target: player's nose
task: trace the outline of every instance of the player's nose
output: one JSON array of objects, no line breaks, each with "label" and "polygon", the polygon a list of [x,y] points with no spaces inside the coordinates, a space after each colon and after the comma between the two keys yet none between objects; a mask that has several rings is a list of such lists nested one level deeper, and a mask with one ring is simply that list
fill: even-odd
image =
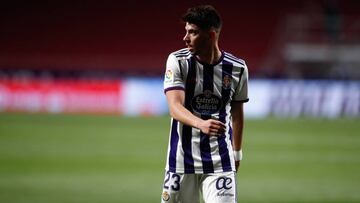
[{"label": "player's nose", "polygon": [[183,41],[188,43],[190,40],[188,35],[187,32],[183,38]]}]

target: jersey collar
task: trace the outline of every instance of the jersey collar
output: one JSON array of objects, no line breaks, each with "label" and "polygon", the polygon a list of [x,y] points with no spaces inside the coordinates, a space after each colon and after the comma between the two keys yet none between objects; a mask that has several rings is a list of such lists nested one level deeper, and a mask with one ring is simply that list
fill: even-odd
[{"label": "jersey collar", "polygon": [[198,62],[204,66],[215,66],[222,62],[223,59],[225,54],[224,55],[224,51],[221,50],[221,56],[217,62],[213,64],[209,64],[201,61],[195,56],[193,54],[193,56],[197,62]]}]

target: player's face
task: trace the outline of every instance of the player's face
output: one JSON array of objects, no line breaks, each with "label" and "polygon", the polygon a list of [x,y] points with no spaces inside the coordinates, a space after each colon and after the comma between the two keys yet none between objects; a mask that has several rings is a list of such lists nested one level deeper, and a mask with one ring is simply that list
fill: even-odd
[{"label": "player's face", "polygon": [[211,45],[211,39],[209,31],[203,30],[200,29],[197,25],[189,23],[186,23],[185,27],[186,33],[183,39],[186,45],[190,52],[194,55],[200,55],[206,52],[210,49]]}]

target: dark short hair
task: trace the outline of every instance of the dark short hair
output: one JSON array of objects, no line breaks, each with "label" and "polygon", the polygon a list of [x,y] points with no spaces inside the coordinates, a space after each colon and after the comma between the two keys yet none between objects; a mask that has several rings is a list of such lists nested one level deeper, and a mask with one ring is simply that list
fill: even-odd
[{"label": "dark short hair", "polygon": [[187,22],[196,25],[201,29],[207,30],[213,27],[214,28],[218,30],[220,30],[222,26],[222,21],[220,16],[214,7],[210,5],[201,5],[195,7],[189,8],[182,18],[183,22]]}]

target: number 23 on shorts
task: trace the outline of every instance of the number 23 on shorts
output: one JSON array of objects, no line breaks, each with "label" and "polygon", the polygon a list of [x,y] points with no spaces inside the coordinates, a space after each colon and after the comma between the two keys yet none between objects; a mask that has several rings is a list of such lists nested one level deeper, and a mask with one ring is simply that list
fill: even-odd
[{"label": "number 23 on shorts", "polygon": [[169,189],[175,191],[179,191],[180,189],[180,182],[181,178],[180,175],[176,174],[177,173],[172,173],[168,171],[167,171],[165,176],[164,185],[164,189],[169,190]]}]

